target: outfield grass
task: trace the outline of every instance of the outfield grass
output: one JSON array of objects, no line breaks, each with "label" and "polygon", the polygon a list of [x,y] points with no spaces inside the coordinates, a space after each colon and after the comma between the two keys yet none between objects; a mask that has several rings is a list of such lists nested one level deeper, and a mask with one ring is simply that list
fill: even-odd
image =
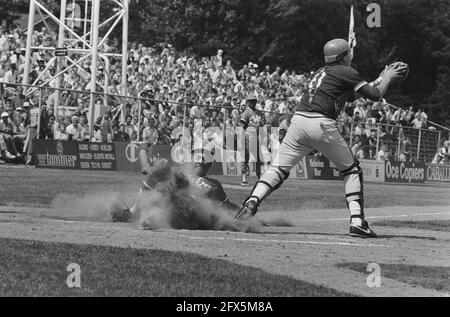
[{"label": "outfield grass", "polygon": [[[94,193],[112,191],[137,191],[141,184],[142,177],[137,173],[104,172],[88,171],[67,171],[29,168],[25,169],[9,169],[0,167],[0,173],[3,184],[8,184],[8,186],[0,186],[0,202],[6,202],[47,205],[59,194],[71,194]],[[268,198],[261,207],[261,211],[270,210],[277,210],[326,209],[347,208],[345,201],[343,182],[335,181],[322,181],[289,179],[282,188]],[[390,206],[450,206],[449,187],[395,185],[387,184],[369,184],[365,185],[365,203],[367,208]],[[249,195],[251,188],[244,189],[225,189],[231,200],[239,204]],[[237,185],[241,182],[239,177],[212,176],[225,184],[232,184]],[[251,178],[252,183],[257,179]]]},{"label": "outfield grass", "polygon": [[[97,246],[90,246],[0,239],[0,296],[164,296],[209,297],[213,296],[228,297],[277,297],[300,296],[349,296],[351,295],[283,276],[270,274],[258,269],[235,264],[221,259],[210,259],[206,257],[184,253],[171,252],[158,250],[142,250]],[[68,275],[67,266],[72,263],[78,263],[81,268],[81,288],[67,288],[66,281]]]},{"label": "outfield grass", "polygon": [[[399,264],[379,264],[381,271],[381,287],[383,287],[383,277],[403,282],[411,285],[418,286],[443,292],[450,292],[450,267],[430,267],[413,265]],[[349,269],[362,273],[367,274],[367,263],[343,263],[336,266]]]},{"label": "outfield grass", "polygon": [[388,220],[384,220],[377,222],[373,223],[374,226],[387,226],[399,228],[411,228],[423,230],[450,232],[450,220],[443,220],[421,221],[410,221]]}]

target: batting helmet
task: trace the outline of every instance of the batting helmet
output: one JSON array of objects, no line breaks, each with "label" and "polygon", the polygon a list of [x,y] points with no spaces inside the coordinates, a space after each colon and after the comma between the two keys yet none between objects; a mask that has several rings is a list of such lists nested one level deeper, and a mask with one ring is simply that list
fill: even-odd
[{"label": "batting helmet", "polygon": [[325,60],[327,64],[330,63],[337,61],[338,57],[343,54],[348,52],[349,50],[349,45],[347,41],[343,39],[334,39],[325,44],[324,48],[324,52]]},{"label": "batting helmet", "polygon": [[205,148],[206,149],[196,149],[192,150],[192,154],[195,156],[193,157],[194,163],[194,169],[195,175],[199,177],[203,177],[207,176],[208,172],[211,167],[214,160],[215,149],[213,148],[211,151]]}]

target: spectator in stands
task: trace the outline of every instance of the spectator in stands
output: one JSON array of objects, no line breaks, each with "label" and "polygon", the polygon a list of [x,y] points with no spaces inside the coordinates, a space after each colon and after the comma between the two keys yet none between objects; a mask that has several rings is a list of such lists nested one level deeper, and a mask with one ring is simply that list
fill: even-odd
[{"label": "spectator in stands", "polygon": [[19,75],[15,64],[10,64],[8,68],[9,68],[4,75],[3,80],[4,83],[14,83],[18,82]]},{"label": "spectator in stands", "polygon": [[411,123],[412,126],[416,129],[421,129],[425,128],[425,123],[423,117],[419,114],[421,113],[417,113],[415,116],[414,120]]},{"label": "spectator in stands", "polygon": [[[365,121],[365,119],[367,115],[367,110],[366,108],[364,99],[360,99],[356,101],[356,105],[353,111],[353,116],[355,117],[357,113],[359,114],[358,118],[359,117],[361,121]],[[359,122],[359,120],[357,121],[354,122]]]},{"label": "spectator in stands", "polygon": [[372,159],[370,160],[376,159],[376,155],[377,141],[377,135],[375,131],[372,131],[369,136],[367,140],[368,145],[366,155],[367,153],[367,158]]},{"label": "spectator in stands", "polygon": [[418,118],[422,123],[422,128],[426,128],[428,121],[428,115],[425,113],[423,108],[420,108],[418,112],[415,114],[415,118]]},{"label": "spectator in stands", "polygon": [[15,143],[13,139],[13,125],[11,121],[7,112],[2,112],[0,118],[0,135],[2,138],[1,142],[7,147],[2,150],[2,157],[4,157],[11,160],[22,155],[16,150]]},{"label": "spectator in stands", "polygon": [[87,123],[87,119],[86,116],[82,115],[79,118],[79,124],[82,129],[82,135],[81,133],[82,141],[87,142],[90,140],[90,129]]},{"label": "spectator in stands", "polygon": [[25,117],[19,113],[18,118],[17,116],[17,121],[14,126],[14,136],[13,138],[17,149],[18,149],[19,153],[23,154],[23,151],[25,142],[27,135],[27,130],[25,126]]},{"label": "spectator in stands", "polygon": [[450,147],[450,141],[444,141],[439,149],[438,153],[435,156],[432,162],[432,164],[436,164],[447,165],[450,163],[450,150],[449,145]]},{"label": "spectator in stands", "polygon": [[75,116],[73,116],[71,120],[72,123],[66,127],[66,133],[68,136],[68,140],[71,141],[83,141],[83,128],[80,124],[79,125],[80,121],[79,117]]},{"label": "spectator in stands", "polygon": [[[132,116],[130,115],[129,114],[126,118],[125,127],[125,131],[131,138],[131,136],[133,133],[133,132],[137,133],[137,126],[136,126]],[[136,124],[138,119],[139,118],[136,118]]]},{"label": "spectator in stands", "polygon": [[1,134],[0,136],[0,158],[1,164],[5,164],[4,160],[13,160],[17,158],[8,151],[8,147],[3,136]]},{"label": "spectator in stands", "polygon": [[54,140],[58,140],[63,141],[68,140],[68,135],[66,132],[66,128],[64,122],[64,117],[62,116],[58,116],[56,119],[54,124],[53,125],[53,129],[52,129],[54,137]]},{"label": "spectator in stands", "polygon": [[143,131],[143,142],[149,145],[149,146],[153,146],[157,144],[158,142],[159,136],[158,131],[155,126],[155,120],[151,117],[149,120],[144,123],[145,127]]},{"label": "spectator in stands", "polygon": [[363,124],[359,123],[357,124],[356,125],[354,129],[354,136],[361,138],[363,134]]},{"label": "spectator in stands", "polygon": [[41,116],[41,126],[40,139],[53,140],[54,140],[54,131],[53,129],[55,121],[55,117],[52,113],[50,116],[47,112],[46,118],[44,119],[43,120],[44,116]]},{"label": "spectator in stands", "polygon": [[125,131],[126,127],[126,125],[124,124],[120,124],[117,132],[114,136],[113,141],[116,142],[130,142],[130,135]]},{"label": "spectator in stands", "polygon": [[101,134],[101,138],[100,142],[107,142],[108,140],[108,135],[111,135],[112,131],[113,118],[112,113],[111,111],[107,111],[105,114],[97,119],[96,123],[99,129]]},{"label": "spectator in stands", "polygon": [[404,162],[405,162],[410,160],[410,154],[411,156],[410,150],[411,142],[409,138],[408,137],[404,137],[404,138],[400,140],[400,148],[399,161]]},{"label": "spectator in stands", "polygon": [[358,159],[364,159],[363,142],[359,139],[358,139],[355,144],[351,148],[353,156]]},{"label": "spectator in stands", "polygon": [[383,162],[389,160],[390,158],[390,154],[388,150],[388,148],[386,144],[382,144],[381,149],[378,151],[377,156],[377,161]]}]

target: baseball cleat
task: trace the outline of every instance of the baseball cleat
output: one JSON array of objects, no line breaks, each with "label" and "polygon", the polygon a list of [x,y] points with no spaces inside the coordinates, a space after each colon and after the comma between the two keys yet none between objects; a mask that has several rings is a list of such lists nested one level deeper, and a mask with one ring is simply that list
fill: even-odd
[{"label": "baseball cleat", "polygon": [[257,202],[253,200],[250,200],[246,202],[243,207],[234,219],[237,220],[244,220],[252,217],[255,216],[258,210]]},{"label": "baseball cleat", "polygon": [[370,229],[368,224],[367,221],[363,220],[363,222],[361,226],[355,225],[356,224],[351,224],[350,229],[350,236],[354,237],[365,238],[377,238],[377,235],[374,231]]},{"label": "baseball cleat", "polygon": [[111,212],[112,223],[113,222],[121,222],[123,223],[130,222],[132,218],[133,214],[127,209],[122,209],[120,210],[119,210]]},{"label": "baseball cleat", "polygon": [[241,184],[242,187],[249,187],[249,183],[247,181],[243,181]]},{"label": "baseball cleat", "polygon": [[9,151],[4,151],[4,157],[7,159],[11,160],[16,159],[16,156],[11,154]]}]

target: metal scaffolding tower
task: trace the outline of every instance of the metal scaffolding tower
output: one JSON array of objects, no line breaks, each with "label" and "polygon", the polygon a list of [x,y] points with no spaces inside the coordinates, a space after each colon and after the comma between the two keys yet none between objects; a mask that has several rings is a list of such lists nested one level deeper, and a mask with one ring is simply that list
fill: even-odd
[{"label": "metal scaffolding tower", "polygon": [[[90,61],[90,71],[87,75],[91,78],[90,87],[91,97],[90,95],[89,121],[91,128],[91,136],[95,118],[93,114],[98,113],[99,109],[95,109],[95,97],[96,87],[100,84],[97,79],[98,59],[102,58],[105,62],[106,73],[109,74],[109,57],[113,56],[122,60],[121,93],[126,96],[126,77],[127,61],[129,0],[60,0],[60,14],[59,19],[55,14],[42,0],[30,0],[26,53],[26,61],[23,80],[23,84],[29,84],[36,85],[41,78],[39,76],[33,83],[29,82],[33,50],[50,51],[53,55],[43,73],[47,71],[52,64],[56,62],[57,68],[55,75],[45,81],[40,86],[47,85],[50,81],[55,81],[56,94],[55,99],[55,113],[57,113],[60,103],[60,93],[61,81],[64,75],[71,69],[75,67],[81,72],[86,72],[81,66]],[[33,46],[33,36],[35,25],[42,22],[46,25],[49,19],[59,27],[59,33],[56,41],[58,47]],[[122,51],[115,53],[102,51],[102,48],[121,21],[122,23]],[[101,3],[107,1],[114,6],[113,13],[110,17],[100,20]],[[106,74],[103,88],[106,93],[108,86],[108,77]],[[77,60],[71,58],[72,53],[82,56]],[[27,94],[33,93],[33,89],[29,89]],[[35,21],[36,14],[41,18]]]}]

